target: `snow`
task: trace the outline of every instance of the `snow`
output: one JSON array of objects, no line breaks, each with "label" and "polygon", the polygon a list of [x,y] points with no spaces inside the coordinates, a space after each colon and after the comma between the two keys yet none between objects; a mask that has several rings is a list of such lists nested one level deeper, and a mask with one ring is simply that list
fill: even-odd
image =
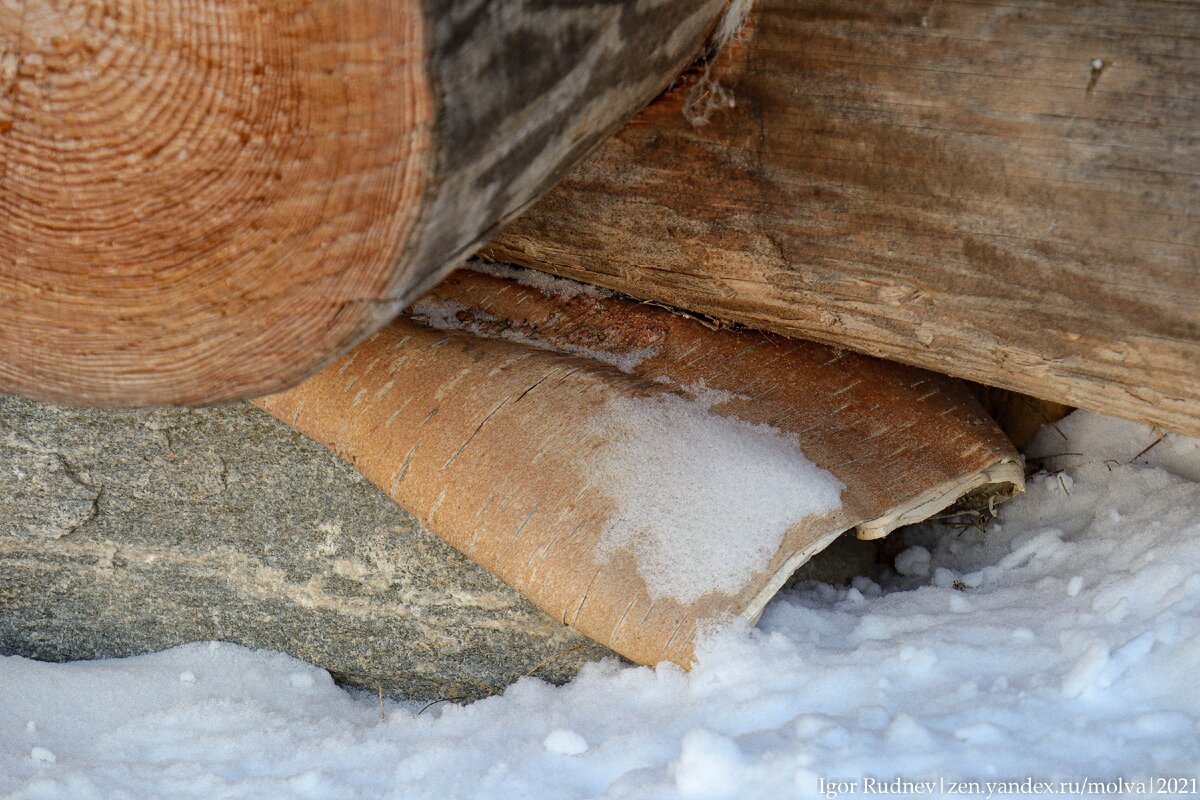
[{"label": "snow", "polygon": [[772,427],[714,413],[709,407],[730,395],[698,386],[695,399],[670,393],[649,397],[617,397],[610,401],[592,423],[604,441],[588,470],[598,488],[611,496],[617,507],[608,518],[596,551],[601,562],[622,550],[631,551],[652,599],[670,598],[687,605],[712,592],[737,593],[757,574],[767,569],[790,527],[804,519],[839,509],[843,483],[804,457],[795,438]]},{"label": "snow", "polygon": [[895,569],[900,574],[905,576],[923,578],[930,575],[931,555],[927,549],[918,545],[913,545],[896,556],[894,563]]},{"label": "snow", "polygon": [[[1055,424],[1045,426],[1026,447],[1028,457],[1037,460],[1047,471],[1075,468],[1087,463],[1100,463],[1114,466],[1133,463],[1158,467],[1174,475],[1200,483],[1200,439],[1170,435],[1137,423],[1093,414],[1073,414]],[[1080,453],[1080,443],[1086,444],[1087,453]],[[1073,477],[1067,472],[1068,489]]]},{"label": "snow", "polygon": [[53,752],[43,747],[33,747],[30,752],[30,758],[36,761],[44,763],[55,763],[57,759]]},{"label": "snow", "polygon": [[614,297],[615,293],[604,288],[548,274],[540,271],[512,265],[484,261],[477,259],[470,259],[464,265],[465,269],[509,280],[536,289],[544,295],[557,297],[564,300],[570,300],[582,295],[600,298]]},{"label": "snow", "polygon": [[586,740],[576,732],[562,729],[556,729],[547,735],[544,741],[545,748],[552,752],[572,756],[581,754],[587,751],[588,747]]},{"label": "snow", "polygon": [[[979,781],[979,790],[954,796],[1049,793],[1034,782],[1123,780],[1127,796],[1147,795],[1135,783],[1157,777],[1194,777],[1200,764],[1200,694],[1194,691],[1200,660],[1200,494],[1196,442],[1170,436],[1134,460],[1159,434],[1153,430],[1078,412],[1045,434],[1076,455],[1064,473],[1037,476],[986,531],[929,526],[906,532],[906,544],[927,552],[929,565],[836,587],[807,583],[779,595],[754,631],[732,626],[705,639],[691,674],[667,664],[653,670],[607,661],[589,665],[572,683],[558,688],[527,677],[499,695],[466,706],[387,702],[383,721],[374,695],[342,691],[325,672],[285,656],[222,644],[195,644],[148,656],[90,663],[45,664],[14,657],[0,659],[0,796],[14,798],[180,798],[804,798],[843,796],[892,786],[947,797],[946,781]],[[927,559],[918,552],[901,559],[914,567]]]}]

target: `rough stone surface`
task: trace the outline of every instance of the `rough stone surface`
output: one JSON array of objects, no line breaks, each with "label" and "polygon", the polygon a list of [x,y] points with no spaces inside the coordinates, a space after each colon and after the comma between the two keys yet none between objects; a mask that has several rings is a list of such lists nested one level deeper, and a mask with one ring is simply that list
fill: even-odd
[{"label": "rough stone surface", "polygon": [[194,640],[222,640],[285,651],[325,668],[345,682],[412,699],[470,699],[493,693],[530,671],[546,680],[565,681],[587,660],[612,654],[547,616],[429,532],[334,455],[254,408],[242,404],[204,409],[109,411],[63,408],[0,395],[0,652],[48,660],[92,659],[151,652]]}]

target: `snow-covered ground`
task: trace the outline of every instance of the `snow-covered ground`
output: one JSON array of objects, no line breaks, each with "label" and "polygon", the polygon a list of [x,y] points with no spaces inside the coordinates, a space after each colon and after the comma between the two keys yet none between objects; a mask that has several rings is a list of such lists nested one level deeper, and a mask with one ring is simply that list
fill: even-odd
[{"label": "snow-covered ground", "polygon": [[282,655],[203,643],[137,659],[57,665],[0,658],[0,796],[18,798],[475,798],[766,798],[836,796],[835,779],[871,792],[867,779],[936,782],[921,794],[949,796],[956,780],[979,781],[977,796],[1051,793],[1026,781],[1068,781],[1148,781],[1146,795],[1164,787],[1194,791],[1195,784],[1157,784],[1155,778],[1196,778],[1200,755],[1200,443],[1171,436],[1134,458],[1159,435],[1146,428],[1078,412],[1039,436],[1032,453],[1061,456],[1045,463],[1057,473],[1038,475],[986,531],[931,528],[910,532],[898,575],[844,589],[808,584],[777,597],[756,630],[725,630],[706,641],[694,672],[594,664],[564,688],[526,678],[502,695],[467,706],[388,703],[382,722],[376,698],[340,690],[325,672]]}]

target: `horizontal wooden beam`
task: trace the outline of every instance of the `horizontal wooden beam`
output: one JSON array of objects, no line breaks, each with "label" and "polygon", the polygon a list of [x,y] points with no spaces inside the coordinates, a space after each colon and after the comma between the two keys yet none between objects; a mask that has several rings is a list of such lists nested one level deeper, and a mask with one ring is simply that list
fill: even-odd
[{"label": "horizontal wooden beam", "polygon": [[585,161],[484,250],[486,254],[785,334],[806,337],[1078,406],[1200,435],[1200,2],[907,2],[760,0],[741,36],[712,63],[662,97]]}]

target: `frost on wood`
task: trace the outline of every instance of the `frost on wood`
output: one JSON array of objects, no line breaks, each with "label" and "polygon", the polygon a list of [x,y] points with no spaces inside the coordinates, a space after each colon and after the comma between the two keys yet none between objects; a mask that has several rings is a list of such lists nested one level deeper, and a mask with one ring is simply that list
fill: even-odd
[{"label": "frost on wood", "polygon": [[653,599],[671,598],[687,605],[714,591],[734,595],[757,574],[766,570],[792,524],[839,509],[842,484],[833,475],[811,463],[799,449],[795,437],[782,434],[777,428],[711,413],[706,403],[667,393],[650,398],[616,398],[589,422],[605,441],[595,454],[594,479],[615,499],[616,509],[606,522],[596,550],[605,560],[620,549],[629,549]]},{"label": "frost on wood", "polygon": [[455,273],[415,305],[410,313],[292,391],[257,401],[268,411],[338,452],[443,538],[560,620],[635,661],[690,663],[698,627],[714,620],[756,616],[794,570],[846,529],[878,537],[896,526],[940,511],[968,491],[1018,487],[1023,479],[1016,452],[955,380],[817,345],[746,331],[716,330],[689,316],[509,268],[493,267]]},{"label": "frost on wood", "polygon": [[463,268],[498,278],[514,281],[518,284],[536,289],[544,295],[556,297],[563,300],[570,300],[582,295],[600,298],[609,298],[615,295],[611,290],[538,271],[510,265],[472,259]]},{"label": "frost on wood", "polygon": [[[570,342],[562,342],[552,346],[539,336],[531,335],[480,309],[469,309],[457,302],[428,296],[411,306],[411,316],[430,327],[440,330],[457,330],[483,336],[492,336],[546,350],[579,356],[610,365],[625,373],[632,373],[640,362],[658,353],[654,347],[647,347],[621,352]],[[557,282],[550,286],[542,285],[546,296],[573,297],[578,294],[562,294],[573,286],[583,286],[567,279],[550,279]]]}]

